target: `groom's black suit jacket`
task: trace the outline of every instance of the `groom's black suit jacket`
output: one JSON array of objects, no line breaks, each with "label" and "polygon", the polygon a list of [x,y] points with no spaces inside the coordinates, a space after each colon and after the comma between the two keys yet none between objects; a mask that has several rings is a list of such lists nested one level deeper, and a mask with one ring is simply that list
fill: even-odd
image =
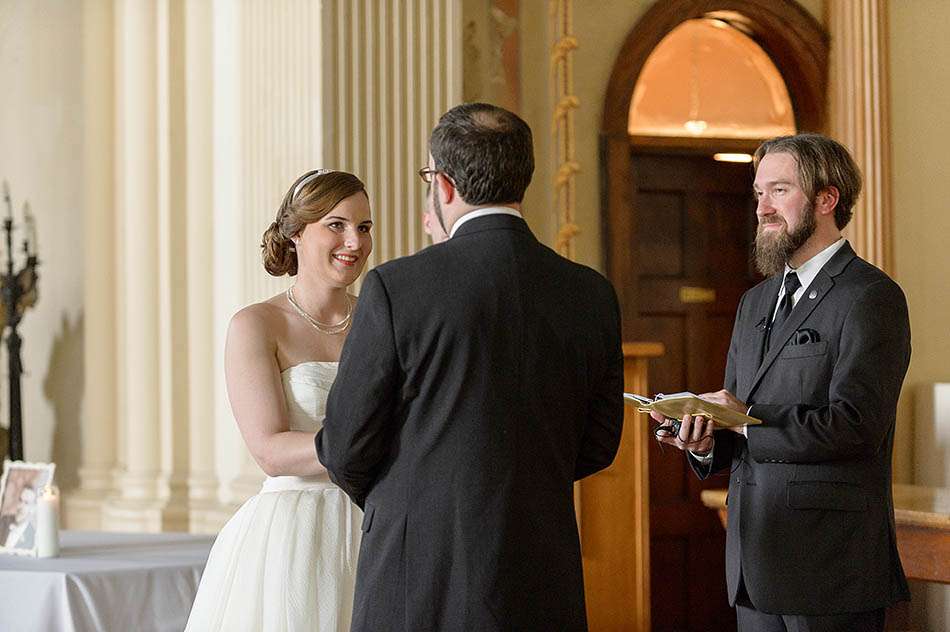
[{"label": "groom's black suit jacket", "polygon": [[751,406],[750,415],[764,421],[761,426],[748,426],[748,440],[730,431],[716,431],[712,468],[688,458],[701,478],[728,467],[732,471],[729,482],[726,559],[729,600],[735,605],[741,572],[750,600],[759,611],[780,614],[821,615],[874,610],[908,597],[908,589],[896,547],[891,481],[891,463],[897,402],[910,357],[910,333],[906,302],[900,287],[881,271],[857,256],[847,242],[838,250],[806,289],[786,322],[772,333],[768,352],[764,352],[765,326],[774,309],[783,275],[776,275],[748,291],[740,301],[727,361],[725,388]]},{"label": "groom's black suit jacket", "polygon": [[619,308],[613,289],[600,274],[562,258],[538,242],[522,219],[505,214],[469,219],[449,241],[377,267],[367,274],[316,447],[332,478],[364,510],[363,537],[358,567],[353,631],[586,630],[581,561],[572,494],[573,482],[611,464],[621,435],[623,382]]}]

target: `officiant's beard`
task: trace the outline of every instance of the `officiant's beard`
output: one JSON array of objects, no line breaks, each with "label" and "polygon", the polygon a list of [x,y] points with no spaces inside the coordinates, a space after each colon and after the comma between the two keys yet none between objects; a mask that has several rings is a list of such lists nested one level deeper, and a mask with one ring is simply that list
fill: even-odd
[{"label": "officiant's beard", "polygon": [[759,222],[754,247],[754,261],[756,269],[765,276],[769,276],[783,272],[786,264],[794,253],[813,235],[817,227],[815,210],[813,202],[808,202],[802,211],[799,224],[792,232],[788,232],[787,228],[778,230],[764,231],[763,227],[770,223],[781,223],[785,220],[773,215],[775,221]]}]

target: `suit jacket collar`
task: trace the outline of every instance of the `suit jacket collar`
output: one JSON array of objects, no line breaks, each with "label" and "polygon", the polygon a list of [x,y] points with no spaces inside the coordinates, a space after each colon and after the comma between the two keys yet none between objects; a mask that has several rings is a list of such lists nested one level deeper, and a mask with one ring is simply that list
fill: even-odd
[{"label": "suit jacket collar", "polygon": [[458,238],[489,230],[516,230],[532,234],[526,222],[523,218],[505,214],[493,214],[471,219],[460,226],[449,242]]},{"label": "suit jacket collar", "polygon": [[[771,331],[769,350],[762,358],[762,348],[764,344],[765,336],[755,336],[756,343],[755,356],[763,359],[753,379],[748,396],[752,395],[764,375],[774,362],[789,339],[828,294],[835,284],[834,278],[841,274],[856,255],[849,243],[845,243],[819,272],[796,305],[788,319],[777,329]],[[757,306],[758,312],[765,320],[756,322],[768,322],[773,310],[783,275],[776,275],[764,284]]]},{"label": "suit jacket collar", "polygon": [[832,277],[840,275],[851,261],[857,256],[850,243],[846,241],[822,269],[821,273],[825,273]]}]

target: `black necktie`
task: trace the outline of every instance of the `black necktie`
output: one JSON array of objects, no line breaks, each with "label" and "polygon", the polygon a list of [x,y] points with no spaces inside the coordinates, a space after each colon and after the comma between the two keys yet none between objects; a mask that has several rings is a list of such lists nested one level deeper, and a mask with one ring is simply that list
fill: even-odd
[{"label": "black necktie", "polygon": [[784,293],[779,302],[775,316],[770,329],[769,340],[766,347],[767,349],[771,342],[771,333],[779,330],[792,311],[793,307],[793,294],[802,286],[796,272],[792,271],[784,277]]}]

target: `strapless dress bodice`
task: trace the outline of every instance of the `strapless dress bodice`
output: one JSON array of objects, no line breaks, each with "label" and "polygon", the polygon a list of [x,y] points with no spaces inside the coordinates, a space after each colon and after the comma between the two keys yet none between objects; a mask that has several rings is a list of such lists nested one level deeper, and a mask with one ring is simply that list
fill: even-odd
[{"label": "strapless dress bodice", "polygon": [[[313,361],[294,365],[281,372],[282,385],[288,412],[290,429],[307,432],[315,432],[321,429],[325,413],[327,398],[337,372],[338,363]],[[326,472],[310,477],[284,476],[266,477],[261,492],[331,489],[339,490],[330,480]]]},{"label": "strapless dress bodice", "polygon": [[[258,632],[262,630],[340,632],[350,631],[357,562],[360,546],[362,513],[325,474],[314,477],[267,477],[261,491],[247,500],[223,527],[211,549],[185,632]],[[291,429],[312,432],[322,427],[327,397],[336,373],[336,362],[308,362],[287,368],[281,375]]]},{"label": "strapless dress bodice", "polygon": [[321,428],[325,413],[327,398],[337,373],[338,362],[307,362],[289,367],[281,373],[283,389],[288,408],[290,426],[292,430],[315,432]]}]

